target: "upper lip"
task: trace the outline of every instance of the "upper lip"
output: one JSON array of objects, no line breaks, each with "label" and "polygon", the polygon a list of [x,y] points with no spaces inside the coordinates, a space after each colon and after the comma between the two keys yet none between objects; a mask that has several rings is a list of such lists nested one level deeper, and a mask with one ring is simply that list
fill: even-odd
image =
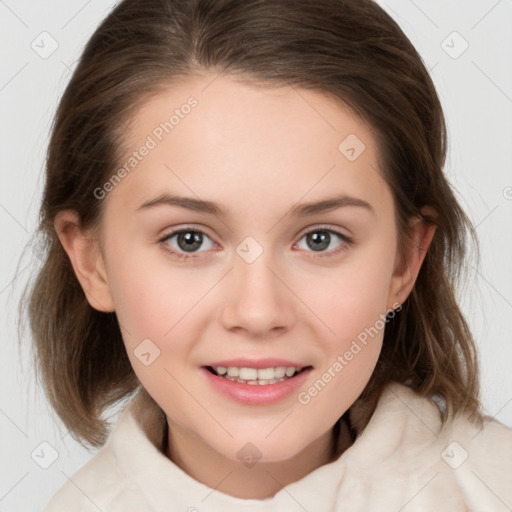
[{"label": "upper lip", "polygon": [[237,359],[223,360],[206,364],[203,366],[220,367],[218,366],[227,367],[233,367],[262,369],[276,367],[293,367],[301,369],[309,365],[288,360],[273,358],[254,359],[242,358]]}]

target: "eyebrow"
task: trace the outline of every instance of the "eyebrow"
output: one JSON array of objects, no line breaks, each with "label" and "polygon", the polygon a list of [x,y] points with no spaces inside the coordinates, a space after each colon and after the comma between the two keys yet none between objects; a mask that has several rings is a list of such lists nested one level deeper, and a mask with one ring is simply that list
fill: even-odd
[{"label": "eyebrow", "polygon": [[[229,210],[222,206],[210,201],[168,194],[162,194],[156,198],[143,203],[136,211],[141,211],[160,206],[172,206],[225,218],[230,216]],[[375,215],[373,207],[367,202],[361,199],[346,195],[339,195],[315,202],[297,204],[290,209],[290,216],[303,217],[326,213],[342,207],[360,207]]]}]

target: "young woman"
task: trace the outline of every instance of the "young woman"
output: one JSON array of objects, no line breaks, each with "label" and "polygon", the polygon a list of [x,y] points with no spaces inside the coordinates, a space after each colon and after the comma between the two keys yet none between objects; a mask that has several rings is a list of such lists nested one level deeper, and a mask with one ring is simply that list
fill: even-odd
[{"label": "young woman", "polygon": [[[394,21],[371,0],[254,0],[124,0],[111,12],[89,41],[58,108],[49,149],[40,227],[50,249],[30,296],[29,313],[40,370],[50,402],[77,440],[101,449],[54,497],[45,511],[84,510],[121,511],[332,510],[505,510],[512,505],[511,482],[512,430],[481,414],[478,396],[478,370],[473,338],[455,298],[458,274],[464,260],[466,234],[475,234],[443,174],[446,145],[445,123],[437,94],[419,55]],[[104,416],[110,407],[128,397],[129,401],[112,433]]]}]

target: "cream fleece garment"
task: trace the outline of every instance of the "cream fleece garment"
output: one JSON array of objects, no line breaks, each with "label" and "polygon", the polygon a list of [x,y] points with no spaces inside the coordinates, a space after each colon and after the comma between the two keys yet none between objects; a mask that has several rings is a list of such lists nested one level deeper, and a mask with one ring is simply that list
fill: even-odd
[{"label": "cream fleece garment", "polygon": [[218,492],[195,480],[162,454],[161,450],[165,421],[161,409],[144,393],[137,394],[122,413],[105,446],[54,495],[44,512],[265,512],[269,511],[300,512],[336,511],[341,512],[405,512],[409,511],[448,512],[476,511],[481,512],[512,511],[512,430],[489,417],[485,418],[483,428],[460,416],[441,429],[439,409],[432,400],[422,398],[405,385],[393,383],[386,388],[367,427],[357,435],[355,442],[334,462],[321,466],[301,479],[283,488],[272,497],[263,500],[238,498]]}]

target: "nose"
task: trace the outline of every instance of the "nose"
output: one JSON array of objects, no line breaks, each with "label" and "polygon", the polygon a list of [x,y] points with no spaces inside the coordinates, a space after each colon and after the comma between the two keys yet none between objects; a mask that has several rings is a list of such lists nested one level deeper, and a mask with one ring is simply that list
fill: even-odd
[{"label": "nose", "polygon": [[275,266],[265,252],[256,261],[249,263],[236,256],[233,270],[230,274],[228,283],[229,289],[226,294],[226,299],[222,313],[222,322],[226,330],[243,333],[247,336],[255,338],[265,338],[290,329],[296,318],[297,299],[286,283],[286,275]]}]

